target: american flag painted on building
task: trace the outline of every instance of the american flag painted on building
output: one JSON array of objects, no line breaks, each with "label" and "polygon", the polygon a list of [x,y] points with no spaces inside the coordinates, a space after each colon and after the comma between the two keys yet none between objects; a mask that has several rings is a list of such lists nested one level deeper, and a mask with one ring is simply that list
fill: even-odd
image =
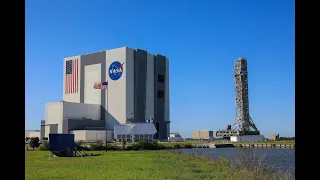
[{"label": "american flag painted on building", "polygon": [[78,59],[74,59],[76,60],[70,60],[66,61],[66,66],[65,83],[65,94],[69,94],[78,93],[78,73],[78,68],[79,64]]}]

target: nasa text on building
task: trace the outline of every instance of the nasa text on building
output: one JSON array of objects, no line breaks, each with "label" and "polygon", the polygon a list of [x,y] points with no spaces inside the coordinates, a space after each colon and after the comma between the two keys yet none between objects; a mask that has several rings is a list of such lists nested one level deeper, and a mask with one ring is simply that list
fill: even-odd
[{"label": "nasa text on building", "polygon": [[[169,101],[169,63],[167,57],[160,55],[154,55],[139,49],[133,49],[125,47],[77,56],[68,57],[64,59],[63,74],[63,101],[59,102],[46,103],[46,114],[45,121],[41,121],[41,137],[49,137],[48,133],[75,133],[78,129],[83,134],[83,130],[100,132],[107,127],[108,131],[113,131],[115,126],[130,123],[146,123],[147,118],[153,123],[158,131],[155,135],[156,139],[164,140],[168,138],[170,132]],[[95,89],[93,84],[101,82],[105,88]]]}]

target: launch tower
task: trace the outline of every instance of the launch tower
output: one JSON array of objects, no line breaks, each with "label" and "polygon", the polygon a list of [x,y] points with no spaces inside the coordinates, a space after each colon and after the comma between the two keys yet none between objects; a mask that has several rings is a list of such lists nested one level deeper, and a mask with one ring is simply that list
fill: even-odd
[{"label": "launch tower", "polygon": [[247,60],[243,58],[240,58],[235,61],[234,70],[235,87],[236,101],[236,113],[235,122],[232,129],[228,128],[224,130],[220,130],[216,132],[216,136],[219,137],[224,137],[248,135],[260,135],[260,133],[250,116],[249,111],[248,87],[248,79]]}]

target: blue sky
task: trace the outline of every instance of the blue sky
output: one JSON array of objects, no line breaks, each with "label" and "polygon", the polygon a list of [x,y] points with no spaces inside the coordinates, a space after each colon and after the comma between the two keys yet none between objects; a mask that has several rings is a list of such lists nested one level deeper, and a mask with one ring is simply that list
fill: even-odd
[{"label": "blue sky", "polygon": [[294,1],[285,0],[281,1],[272,0],[256,1],[244,0],[240,1],[230,0],[175,1],[169,0],[125,0],[108,1],[99,0],[89,1],[81,0],[77,1],[67,0],[45,1],[27,0],[26,5],[26,110],[25,123],[26,129],[40,129],[40,120],[45,119],[45,103],[58,101],[62,100],[63,58],[65,57],[125,46],[147,50],[151,53],[158,53],[167,56],[170,60],[170,88],[171,132],[178,131],[185,137],[191,137],[193,131],[206,129],[213,130],[225,128],[227,124],[233,124],[235,116],[235,100],[233,70],[234,60],[241,56],[248,59],[250,115],[260,131],[267,136],[272,133],[280,133],[280,136],[294,136],[295,130],[295,116],[294,25]]}]

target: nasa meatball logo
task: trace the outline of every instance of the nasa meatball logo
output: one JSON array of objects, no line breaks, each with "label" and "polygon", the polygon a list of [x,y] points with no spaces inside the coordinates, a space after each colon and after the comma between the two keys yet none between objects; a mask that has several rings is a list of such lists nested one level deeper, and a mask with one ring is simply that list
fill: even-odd
[{"label": "nasa meatball logo", "polygon": [[120,79],[123,73],[123,69],[124,61],[122,64],[118,61],[115,61],[110,65],[109,70],[109,76],[112,80],[116,81],[116,80]]}]

